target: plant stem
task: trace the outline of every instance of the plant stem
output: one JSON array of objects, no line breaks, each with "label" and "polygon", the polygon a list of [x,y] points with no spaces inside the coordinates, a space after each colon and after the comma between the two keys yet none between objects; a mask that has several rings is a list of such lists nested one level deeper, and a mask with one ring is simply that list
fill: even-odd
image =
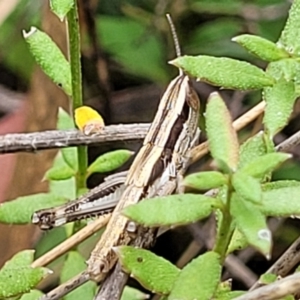
[{"label": "plant stem", "polygon": [[[72,92],[73,110],[83,105],[82,94],[82,85],[81,64],[80,39],[79,22],[78,13],[77,0],[74,0],[74,5],[67,15],[67,19],[69,40],[69,57],[72,79]],[[87,146],[77,146],[78,156],[78,172],[76,178],[76,183],[77,191],[82,188],[86,188],[86,180],[87,158]]]},{"label": "plant stem", "polygon": [[220,254],[221,262],[225,260],[228,247],[233,233],[232,222],[232,218],[230,214],[230,203],[232,191],[230,184],[229,183],[228,189],[226,203],[223,210],[222,211],[222,217],[220,226],[218,231],[217,240],[214,249],[212,250]]}]

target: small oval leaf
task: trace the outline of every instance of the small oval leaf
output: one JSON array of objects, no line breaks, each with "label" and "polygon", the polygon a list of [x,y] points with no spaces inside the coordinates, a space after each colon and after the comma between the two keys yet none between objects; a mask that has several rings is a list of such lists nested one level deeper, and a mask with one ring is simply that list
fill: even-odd
[{"label": "small oval leaf", "polygon": [[41,296],[45,295],[40,291],[38,290],[31,290],[30,292],[23,295],[22,296],[20,300],[37,300],[41,298]]},{"label": "small oval leaf", "polygon": [[263,96],[264,100],[266,101],[266,105],[263,122],[268,132],[272,137],[284,127],[288,122],[290,116],[293,110],[294,104],[297,97],[295,90],[295,86],[294,82],[289,82],[284,79],[281,79],[275,83],[272,87],[264,89]]},{"label": "small oval leaf", "polygon": [[212,299],[220,281],[221,273],[222,268],[220,264],[220,258],[218,254],[212,251],[204,254],[195,259],[185,267],[180,273],[175,282],[171,292],[168,298],[170,300],[175,300],[182,299],[180,300],[208,299]]},{"label": "small oval leaf", "polygon": [[11,259],[6,262],[1,270],[16,268],[24,266],[30,266],[34,259],[34,254],[35,250],[23,250],[14,255]]},{"label": "small oval leaf", "polygon": [[45,173],[44,178],[48,180],[64,180],[72,178],[76,174],[74,170],[69,167],[69,166],[66,165],[62,167],[53,167],[51,168]]},{"label": "small oval leaf", "polygon": [[57,129],[60,130],[64,130],[73,129],[75,128],[73,119],[72,118],[69,114],[69,113],[65,111],[62,107],[59,107],[58,111],[57,122]]},{"label": "small oval leaf", "polygon": [[261,187],[259,181],[248,175],[242,172],[238,172],[232,175],[232,184],[237,194],[246,200],[247,200],[251,201],[255,203],[259,203],[261,202],[262,194]]},{"label": "small oval leaf", "polygon": [[229,244],[227,251],[227,255],[231,253],[236,250],[241,250],[247,247],[249,244],[247,241],[247,240],[243,234],[237,229],[235,229]]},{"label": "small oval leaf", "polygon": [[253,246],[263,254],[269,259],[271,254],[272,238],[271,231],[267,227],[266,222],[266,218],[261,212],[258,207],[250,202],[246,202],[242,197],[238,197],[234,192],[231,199],[230,212],[239,231],[244,235],[249,244]]},{"label": "small oval leaf", "polygon": [[219,172],[215,171],[208,171],[204,172],[201,172],[189,175],[184,179],[184,185],[195,189],[202,190],[207,190],[220,187],[221,186],[227,183],[228,181],[227,177],[223,174]]},{"label": "small oval leaf", "polygon": [[297,57],[299,57],[300,53],[300,33],[298,29],[298,25],[300,22],[300,5],[298,1],[293,1],[291,7],[289,11],[289,15],[284,29],[281,34],[278,44],[283,45],[286,50]]},{"label": "small oval leaf", "polygon": [[262,37],[248,34],[244,34],[233,38],[232,41],[236,42],[242,46],[249,52],[255,55],[261,59],[269,62],[274,61],[280,60],[280,59],[289,57],[289,53],[284,50],[283,48],[279,48],[276,44]]},{"label": "small oval leaf", "polygon": [[67,14],[74,5],[74,0],[50,0],[50,6],[52,11],[58,16],[61,21],[63,21]]},{"label": "small oval leaf", "polygon": [[124,164],[133,154],[133,152],[125,149],[123,150],[117,150],[106,153],[97,158],[88,168],[88,173],[90,174],[100,172],[98,173],[103,173],[112,171],[118,168]]},{"label": "small oval leaf", "polygon": [[78,152],[76,147],[67,147],[69,148],[65,148],[61,149],[61,152],[64,160],[69,167],[75,172],[78,170]]},{"label": "small oval leaf", "polygon": [[290,154],[282,153],[271,153],[261,156],[256,159],[255,159],[247,165],[240,169],[240,171],[251,176],[256,178],[261,179],[270,172],[271,172],[275,169],[281,164],[288,159],[292,157]]},{"label": "small oval leaf", "polygon": [[68,62],[60,50],[50,37],[45,33],[41,31],[34,27],[31,27],[30,31],[27,33],[23,30],[23,35],[25,39],[29,46],[30,51],[35,59],[42,69],[52,80],[55,83],[64,90],[66,94],[70,96],[72,95],[71,82],[71,74],[70,67]]},{"label": "small oval leaf", "polygon": [[121,300],[140,300],[149,299],[150,297],[150,295],[148,294],[146,294],[137,289],[133,288],[129,286],[125,286],[124,290],[122,294]]},{"label": "small oval leaf", "polygon": [[262,274],[259,279],[259,283],[262,285],[266,285],[274,282],[278,280],[278,276],[276,274],[270,273],[264,273],[266,274]]},{"label": "small oval leaf", "polygon": [[262,205],[259,209],[267,216],[272,216],[281,217],[285,216],[287,217],[291,216],[300,215],[300,203],[299,199],[300,191],[300,181],[298,184],[293,186],[283,187],[277,186],[279,187],[273,186],[273,189],[268,188],[263,191],[262,200]]},{"label": "small oval leaf", "polygon": [[240,146],[240,157],[239,164],[238,168],[240,169],[251,162],[259,157],[264,155],[267,153],[267,149],[265,144],[263,132],[259,132],[258,134],[250,138]]},{"label": "small oval leaf", "polygon": [[277,189],[292,187],[300,187],[300,181],[294,180],[277,180],[279,181],[268,182],[262,185],[262,187],[263,191],[267,191]]},{"label": "small oval leaf", "polygon": [[49,274],[53,272],[48,269],[44,268],[33,268],[29,266],[28,267],[22,266],[22,267],[10,269],[0,270],[0,298],[7,298],[20,295],[21,294],[29,292],[33,288],[44,278]]},{"label": "small oval leaf", "polygon": [[232,125],[232,122],[230,114],[223,100],[218,93],[213,93],[209,96],[206,112],[206,127],[209,145],[210,150],[213,157],[217,161],[218,165],[222,170],[226,171],[226,165],[232,170],[236,170],[239,158],[239,144],[238,140],[237,135]]},{"label": "small oval leaf", "polygon": [[267,86],[272,86],[274,83],[274,79],[259,68],[246,62],[235,60],[230,58],[220,57],[221,58],[203,55],[201,56],[185,56],[179,57],[169,63],[171,63],[199,80],[207,82],[213,85],[220,86],[224,88],[231,89],[244,90],[261,89]]},{"label": "small oval leaf", "polygon": [[76,190],[76,184],[75,177],[71,177],[70,179],[62,180],[53,180],[49,182],[49,187],[50,193],[54,195],[58,195],[59,197],[63,197],[66,199],[75,199],[77,195]]},{"label": "small oval leaf", "polygon": [[13,200],[0,204],[0,222],[10,224],[26,224],[31,223],[31,217],[33,213],[37,210],[64,204],[66,201],[66,199],[62,197],[47,193],[41,193],[39,194],[35,194],[27,196],[19,197]]},{"label": "small oval leaf", "polygon": [[6,262],[2,269],[0,271],[0,298],[7,298],[19,295],[28,292],[40,282],[43,278],[52,273],[52,271],[48,269],[44,268],[32,268],[30,265],[34,258],[34,250],[25,250],[20,252],[13,256],[10,260]]},{"label": "small oval leaf", "polygon": [[168,294],[171,290],[172,286],[180,271],[176,266],[172,264],[168,261],[163,258],[156,255],[144,249],[135,248],[128,246],[121,246],[114,249],[118,257],[123,269],[139,282],[143,286],[149,290],[156,293],[164,294]]},{"label": "small oval leaf", "polygon": [[189,194],[181,194],[179,195],[174,195],[143,200],[137,204],[126,207],[122,212],[127,217],[141,224],[151,227],[178,225],[188,224],[204,218],[210,215],[213,210],[222,206],[221,200],[201,195]]}]

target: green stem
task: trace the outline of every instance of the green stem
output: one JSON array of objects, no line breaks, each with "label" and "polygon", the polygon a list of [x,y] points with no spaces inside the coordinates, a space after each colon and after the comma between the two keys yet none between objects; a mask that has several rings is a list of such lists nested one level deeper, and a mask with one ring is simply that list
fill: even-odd
[{"label": "green stem", "polygon": [[232,222],[232,218],[230,214],[230,203],[232,191],[230,184],[229,183],[228,189],[226,203],[223,210],[222,211],[222,217],[220,226],[218,231],[217,240],[214,249],[212,250],[220,254],[221,262],[225,260],[228,247],[233,233]]},{"label": "green stem", "polygon": [[[73,110],[83,105],[82,94],[82,86],[81,63],[80,41],[79,20],[78,15],[77,0],[74,0],[74,6],[67,15],[67,19],[69,40],[69,55],[70,65],[72,77],[72,92]],[[77,191],[82,188],[86,188],[86,180],[87,158],[87,146],[77,146],[78,156],[78,172],[76,177],[76,181]]]}]

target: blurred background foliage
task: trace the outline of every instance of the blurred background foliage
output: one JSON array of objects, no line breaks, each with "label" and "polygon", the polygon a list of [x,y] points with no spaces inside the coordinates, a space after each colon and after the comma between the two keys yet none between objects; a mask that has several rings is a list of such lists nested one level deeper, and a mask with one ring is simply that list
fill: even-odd
[{"label": "blurred background foliage", "polygon": [[[92,1],[86,1],[95,12],[96,33],[104,52],[118,67],[117,71],[134,76],[136,81],[140,78],[139,82],[147,81],[154,82],[164,86],[177,70],[167,66],[167,61],[174,57],[174,46],[170,36],[170,31],[165,16],[167,12],[171,14],[177,29],[183,53],[192,55],[201,54],[232,57],[247,60],[254,63],[260,63],[240,47],[231,41],[232,37],[242,33],[252,33],[276,41],[284,24],[290,4],[288,1],[276,0],[258,0],[254,1],[222,0],[215,1],[207,0],[103,0],[97,4]],[[28,30],[30,26],[39,26],[41,21],[41,7],[48,1],[35,1],[21,0],[16,2],[15,8],[6,16],[1,25],[0,50],[1,68],[8,70],[18,79],[28,85],[33,68],[34,62],[27,49],[21,33],[23,29]],[[87,46],[83,41],[83,51],[88,51]],[[0,79],[3,82],[2,75]]]},{"label": "blurred background foliage", "polygon": [[[265,69],[265,63],[252,56],[230,39],[242,33],[255,34],[276,42],[285,23],[291,2],[280,0],[110,0],[81,0],[80,5],[80,20],[82,32],[82,54],[85,103],[98,109],[104,117],[106,124],[114,123],[151,122],[164,87],[179,72],[167,62],[175,57],[174,45],[166,19],[165,14],[170,12],[176,27],[183,54],[196,55],[202,54],[218,56],[225,56],[248,61]],[[32,88],[31,84],[34,72],[37,68],[27,48],[22,36],[22,29],[28,31],[31,26],[42,27],[46,14],[42,12],[50,8],[47,0],[34,1],[22,0],[0,1],[0,29],[0,117],[14,112]],[[262,99],[260,92],[220,91],[235,118],[240,115]],[[275,173],[275,178],[300,179],[299,149],[294,149],[294,161],[287,164]],[[300,129],[298,104],[296,105],[294,114],[289,125],[276,137],[277,144],[288,136]],[[170,252],[167,248],[162,247],[159,251],[162,256],[168,252],[169,260],[176,261],[188,242],[188,238],[193,234],[183,235],[180,244]],[[276,250],[275,258],[294,236],[287,241],[286,228],[293,231],[294,225],[292,220],[276,238],[283,243]],[[208,94],[217,88],[199,82],[196,86],[204,105]],[[261,119],[239,133],[242,140],[261,128]],[[257,265],[263,259],[259,256],[249,262],[254,271],[262,273],[261,267],[257,271]],[[101,152],[123,147],[119,144],[101,148]],[[100,153],[95,150],[90,152],[91,160]],[[164,238],[167,244],[173,240],[172,235]],[[15,104],[19,94],[25,96]]]}]

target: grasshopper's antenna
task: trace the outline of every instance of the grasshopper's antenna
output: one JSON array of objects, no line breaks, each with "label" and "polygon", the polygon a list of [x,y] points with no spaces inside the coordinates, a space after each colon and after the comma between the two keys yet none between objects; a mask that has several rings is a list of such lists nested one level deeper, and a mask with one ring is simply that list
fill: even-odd
[{"label": "grasshopper's antenna", "polygon": [[[174,43],[175,47],[176,56],[179,57],[181,56],[181,51],[178,38],[174,24],[170,15],[171,14],[166,14],[167,19],[170,27]],[[179,74],[180,76],[183,75],[183,70],[181,69],[179,69]]]},{"label": "grasshopper's antenna", "polygon": [[174,43],[175,46],[176,56],[179,57],[181,56],[181,51],[178,38],[174,24],[170,15],[171,14],[166,14],[167,19],[170,27]]}]

